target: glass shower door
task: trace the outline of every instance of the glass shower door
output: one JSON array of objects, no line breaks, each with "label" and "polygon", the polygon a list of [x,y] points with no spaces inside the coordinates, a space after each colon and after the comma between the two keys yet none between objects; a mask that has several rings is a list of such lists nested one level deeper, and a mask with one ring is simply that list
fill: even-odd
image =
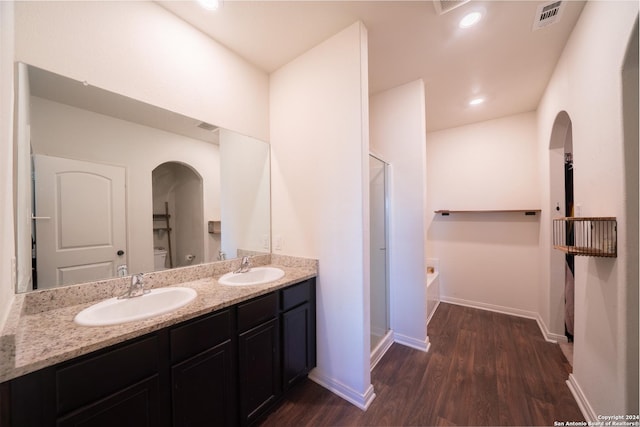
[{"label": "glass shower door", "polygon": [[388,264],[387,249],[387,190],[386,186],[387,174],[387,165],[379,159],[370,155],[369,161],[370,181],[370,272],[371,352],[381,342],[389,330],[388,290],[387,269]]}]

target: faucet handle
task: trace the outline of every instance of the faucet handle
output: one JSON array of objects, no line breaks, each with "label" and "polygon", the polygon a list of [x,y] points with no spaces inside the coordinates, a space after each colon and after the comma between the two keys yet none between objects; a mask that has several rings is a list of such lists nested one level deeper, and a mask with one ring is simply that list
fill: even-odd
[{"label": "faucet handle", "polygon": [[241,262],[240,266],[236,271],[235,269],[234,273],[245,273],[249,271],[250,271],[250,260],[249,256],[243,256]]},{"label": "faucet handle", "polygon": [[129,296],[132,297],[141,296],[150,292],[150,291],[144,289],[143,273],[133,274],[132,276]]},{"label": "faucet handle", "polygon": [[143,276],[144,275],[141,273],[131,275],[131,279],[129,289],[124,293],[117,298],[122,299],[130,298],[143,295],[150,292],[144,289]]},{"label": "faucet handle", "polygon": [[131,276],[131,285],[132,287],[139,286],[144,286],[143,275],[142,273],[138,273]]}]

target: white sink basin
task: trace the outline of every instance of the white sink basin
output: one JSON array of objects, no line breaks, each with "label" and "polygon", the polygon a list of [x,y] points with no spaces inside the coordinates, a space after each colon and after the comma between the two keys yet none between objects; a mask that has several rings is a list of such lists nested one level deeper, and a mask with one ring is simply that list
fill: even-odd
[{"label": "white sink basin", "polygon": [[257,285],[272,282],[278,280],[284,276],[284,271],[275,267],[255,267],[244,273],[228,273],[220,277],[218,281],[221,285],[236,286]]},{"label": "white sink basin", "polygon": [[168,287],[164,288],[153,289],[148,293],[142,296],[124,299],[111,298],[86,308],[77,314],[74,319],[75,323],[85,326],[102,326],[119,324],[148,318],[173,311],[189,303],[197,296],[197,292],[191,288],[181,287]]}]

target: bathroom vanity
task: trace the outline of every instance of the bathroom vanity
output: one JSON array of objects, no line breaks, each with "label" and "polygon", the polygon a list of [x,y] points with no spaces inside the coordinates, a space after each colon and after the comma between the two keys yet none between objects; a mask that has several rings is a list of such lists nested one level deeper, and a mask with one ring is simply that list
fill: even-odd
[{"label": "bathroom vanity", "polygon": [[[142,426],[249,425],[267,412],[299,379],[304,378],[315,365],[315,274],[296,274],[298,269],[288,269],[285,278],[265,288],[248,286],[253,289],[226,289],[212,278],[180,285],[194,287],[200,296],[194,303],[176,314],[143,321],[143,334],[132,337],[126,326],[89,328],[69,325],[71,329],[87,335],[109,335],[110,345],[16,377],[0,385],[0,424],[10,426]],[[220,298],[220,291],[229,297],[225,300]],[[217,295],[212,307],[213,294]]]}]

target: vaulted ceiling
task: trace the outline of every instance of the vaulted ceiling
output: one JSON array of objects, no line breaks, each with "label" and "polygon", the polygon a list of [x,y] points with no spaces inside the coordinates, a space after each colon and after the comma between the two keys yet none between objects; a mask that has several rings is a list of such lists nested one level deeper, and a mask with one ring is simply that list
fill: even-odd
[{"label": "vaulted ceiling", "polygon": [[[535,110],[571,32],[584,6],[583,1],[562,1],[560,12],[553,23],[537,30],[533,29],[538,9],[554,1],[469,1],[443,14],[439,14],[433,1],[254,1],[226,0],[217,11],[209,11],[190,1],[159,1],[160,5],[232,50],[267,73],[271,73],[301,54],[358,20],[363,22],[368,31],[369,65],[369,89],[372,94],[418,79],[423,79],[425,86],[427,130],[433,131]],[[465,14],[478,10],[484,16],[477,25],[463,30],[457,24]],[[473,106],[468,105],[469,100],[477,96],[485,97],[485,103]]]}]

